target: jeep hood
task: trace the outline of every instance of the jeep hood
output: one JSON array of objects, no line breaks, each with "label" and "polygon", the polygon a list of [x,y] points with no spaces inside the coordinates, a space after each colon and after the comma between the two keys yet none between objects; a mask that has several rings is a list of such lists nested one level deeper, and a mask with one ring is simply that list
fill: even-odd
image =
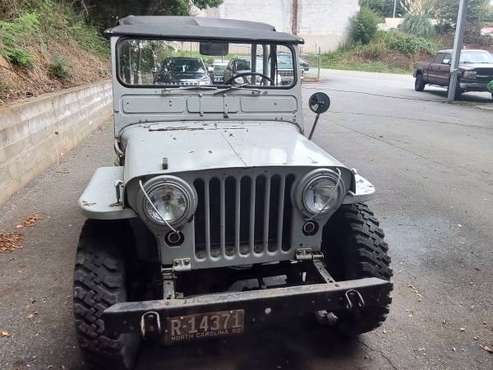
[{"label": "jeep hood", "polygon": [[297,127],[288,123],[266,122],[240,122],[236,123],[218,122],[178,122],[174,127],[170,127],[169,123],[148,125],[142,124],[127,127],[122,134],[121,141],[125,156],[124,182],[127,183],[134,178],[143,176],[228,168],[244,168],[268,166],[297,166],[314,167],[345,166],[300,134]]}]

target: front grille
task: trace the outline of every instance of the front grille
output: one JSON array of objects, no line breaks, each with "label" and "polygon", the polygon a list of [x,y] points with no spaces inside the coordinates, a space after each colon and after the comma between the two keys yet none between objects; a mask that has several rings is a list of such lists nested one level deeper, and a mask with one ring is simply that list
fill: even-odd
[{"label": "front grille", "polygon": [[479,68],[475,69],[475,70],[477,74],[477,79],[483,81],[488,82],[491,80],[493,80],[493,68]]},{"label": "front grille", "polygon": [[198,178],[194,182],[198,197],[198,204],[194,219],[195,247],[195,256],[198,261],[205,261],[225,259],[230,260],[243,257],[254,257],[274,256],[280,253],[288,252],[291,247],[289,238],[293,207],[291,200],[291,191],[295,179],[294,175],[262,175],[257,176],[227,177],[213,177],[209,179]]}]

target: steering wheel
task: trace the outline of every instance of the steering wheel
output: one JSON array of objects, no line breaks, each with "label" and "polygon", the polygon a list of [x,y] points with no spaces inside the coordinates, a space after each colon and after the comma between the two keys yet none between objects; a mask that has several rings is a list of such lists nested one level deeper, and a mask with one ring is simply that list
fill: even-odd
[{"label": "steering wheel", "polygon": [[261,73],[255,72],[244,72],[235,75],[223,83],[226,84],[232,84],[236,79],[241,77],[245,79],[244,77],[249,76],[259,76],[263,79],[261,80],[266,80],[272,83],[273,81],[271,78]]}]

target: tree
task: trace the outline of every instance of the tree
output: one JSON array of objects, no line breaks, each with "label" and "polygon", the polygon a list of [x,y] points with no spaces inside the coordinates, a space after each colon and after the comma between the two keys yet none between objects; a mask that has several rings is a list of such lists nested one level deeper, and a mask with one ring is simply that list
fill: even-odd
[{"label": "tree", "polygon": [[374,38],[377,31],[378,17],[373,11],[365,7],[362,7],[359,12],[356,16],[352,18],[351,23],[351,35],[352,41],[356,43],[367,44]]},{"label": "tree", "polygon": [[[385,0],[384,3],[384,16],[387,17],[391,17],[393,16],[394,2],[395,0]],[[401,16],[401,17],[405,15],[405,10],[400,0],[396,0],[397,1],[396,12],[396,16]]]},{"label": "tree", "polygon": [[[438,22],[440,29],[446,31],[455,30],[459,6],[459,1],[455,0],[434,0],[434,15]],[[487,14],[487,10],[491,0],[468,0],[467,5],[467,14],[466,23],[473,24],[479,24],[484,14]]]},{"label": "tree", "polygon": [[[465,25],[464,40],[466,43],[481,44],[483,41],[480,35],[481,23],[487,17],[490,0],[467,0],[467,11]],[[459,5],[459,1],[455,0],[434,0],[434,17],[438,20],[437,30],[441,33],[449,33],[455,31],[457,19]]]},{"label": "tree", "polygon": [[86,13],[91,20],[102,28],[107,28],[115,25],[117,20],[128,15],[188,15],[193,5],[201,9],[209,7],[215,7],[221,4],[223,0],[107,0],[103,1],[97,0],[80,0],[80,10]]},{"label": "tree", "polygon": [[433,7],[433,0],[402,0],[401,3],[406,11],[406,15],[403,22],[400,27],[401,30],[407,33],[423,37],[428,37],[434,34],[435,30],[431,18]]}]

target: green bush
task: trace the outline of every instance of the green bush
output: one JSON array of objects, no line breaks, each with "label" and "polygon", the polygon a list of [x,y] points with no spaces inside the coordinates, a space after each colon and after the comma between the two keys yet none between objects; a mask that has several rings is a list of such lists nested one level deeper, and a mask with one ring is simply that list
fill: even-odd
[{"label": "green bush", "polygon": [[435,28],[430,18],[424,15],[413,15],[407,14],[403,22],[400,27],[401,30],[407,33],[417,36],[424,37],[428,37],[433,36],[435,32]]},{"label": "green bush", "polygon": [[0,52],[3,57],[13,64],[23,67],[28,67],[32,66],[33,58],[31,54],[26,50],[24,40],[34,36],[39,30],[39,15],[32,11],[31,13],[26,13],[15,19],[10,21],[0,21]]},{"label": "green bush", "polygon": [[362,7],[359,12],[356,16],[352,18],[351,25],[351,38],[354,43],[361,44],[367,44],[373,39],[377,32],[378,16],[371,10],[366,7]]},{"label": "green bush", "polygon": [[58,56],[56,56],[51,63],[48,68],[48,71],[51,77],[56,78],[60,80],[65,80],[69,78],[71,74],[70,72],[70,68],[67,63],[62,57]]},{"label": "green bush", "polygon": [[378,36],[379,39],[383,41],[388,49],[396,51],[406,55],[411,56],[415,55],[419,53],[433,54],[435,52],[436,46],[431,40],[421,37],[414,36],[400,32],[381,32]]}]

